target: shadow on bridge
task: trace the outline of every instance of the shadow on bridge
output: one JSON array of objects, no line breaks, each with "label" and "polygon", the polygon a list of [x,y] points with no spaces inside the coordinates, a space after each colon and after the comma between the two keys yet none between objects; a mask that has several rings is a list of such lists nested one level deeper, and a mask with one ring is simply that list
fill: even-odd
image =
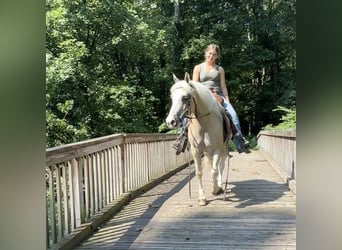
[{"label": "shadow on bridge", "polygon": [[249,180],[229,183],[229,184],[234,186],[229,192],[228,200],[232,202],[237,203],[236,208],[243,208],[248,206],[260,204],[274,201],[278,199],[284,195],[284,193],[289,191],[288,186],[284,183],[278,183],[262,179],[257,179],[253,180]]},{"label": "shadow on bridge", "polygon": [[109,221],[101,227],[91,236],[86,240],[77,249],[88,249],[89,245],[93,249],[109,248],[109,246],[114,249],[128,249],[131,241],[133,243],[143,229],[155,215],[164,202],[177,193],[187,185],[189,180],[194,177],[194,172],[189,173],[179,172],[152,189],[141,195],[132,201],[127,205],[116,215]]},{"label": "shadow on bridge", "polygon": [[[227,193],[227,199],[223,201],[223,196],[213,197],[208,197],[209,204],[205,207],[199,207],[196,201],[197,197],[196,190],[192,193],[193,198],[188,198],[188,181],[194,182],[194,171],[190,176],[188,167],[132,201],[115,216],[100,228],[76,249],[149,249],[153,248],[174,249],[194,249],[198,248],[207,249],[230,249],[248,248],[253,249],[264,248],[265,244],[275,247],[285,245],[287,249],[295,249],[295,215],[292,209],[257,209],[253,206],[276,201],[283,196],[289,190],[286,185],[263,179],[253,179],[242,181],[229,182],[230,189]],[[167,201],[172,198],[172,202]],[[175,199],[176,195],[180,197]]]}]

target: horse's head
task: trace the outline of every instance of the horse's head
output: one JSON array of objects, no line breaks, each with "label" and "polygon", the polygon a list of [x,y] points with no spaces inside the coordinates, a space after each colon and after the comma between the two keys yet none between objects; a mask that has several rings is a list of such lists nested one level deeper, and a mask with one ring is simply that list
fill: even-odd
[{"label": "horse's head", "polygon": [[190,81],[190,77],[188,73],[186,73],[185,76],[184,80],[180,80],[173,74],[174,85],[171,88],[171,95],[172,105],[168,116],[166,119],[166,123],[169,128],[175,128],[180,127],[183,118],[186,114],[189,108],[191,100],[191,96],[192,88]]}]

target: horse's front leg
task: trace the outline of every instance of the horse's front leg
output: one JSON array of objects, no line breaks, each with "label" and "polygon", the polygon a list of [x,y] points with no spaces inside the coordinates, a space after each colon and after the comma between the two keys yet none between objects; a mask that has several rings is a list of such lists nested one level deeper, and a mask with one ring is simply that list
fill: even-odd
[{"label": "horse's front leg", "polygon": [[[227,150],[223,150],[221,154],[221,159],[219,167],[218,184],[222,186],[223,184],[222,178],[223,176],[223,172],[225,167],[226,161],[228,157],[228,152]],[[229,169],[226,170],[229,171]]]},{"label": "horse's front leg", "polygon": [[198,184],[199,196],[198,201],[199,205],[204,206],[207,204],[207,203],[203,186],[202,179],[202,169],[201,158],[201,154],[194,148],[196,147],[191,147],[192,154],[194,162],[195,168],[195,173],[197,178]]},{"label": "horse's front leg", "polygon": [[214,153],[211,171],[211,174],[213,186],[212,194],[215,195],[217,195],[223,192],[222,185],[222,176],[224,168],[224,166],[227,155],[223,150],[221,150]]}]

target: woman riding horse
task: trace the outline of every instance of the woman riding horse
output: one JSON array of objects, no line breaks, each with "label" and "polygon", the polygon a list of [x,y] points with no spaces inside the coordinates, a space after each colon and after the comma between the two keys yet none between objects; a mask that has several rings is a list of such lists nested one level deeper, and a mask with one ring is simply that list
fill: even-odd
[{"label": "woman riding horse", "polygon": [[[239,153],[246,152],[244,153],[249,153],[248,146],[249,148],[249,142],[243,137],[240,124],[239,119],[235,110],[229,101],[229,97],[225,82],[225,74],[224,69],[220,66],[216,64],[217,57],[218,59],[220,55],[219,45],[214,44],[209,44],[205,51],[205,60],[203,63],[199,64],[194,67],[192,80],[199,82],[208,87],[216,98],[222,100],[222,105],[225,109],[227,115],[232,122],[233,126],[233,141],[236,148]],[[184,152],[187,142],[187,131],[183,128],[186,127],[187,120],[185,119],[183,123],[181,134],[177,139],[174,144],[174,148],[177,150],[176,153]]]},{"label": "woman riding horse", "polygon": [[180,127],[183,119],[187,117],[189,121],[188,126],[188,135],[190,146],[190,151],[193,157],[197,177],[199,186],[199,204],[203,206],[207,204],[202,182],[202,155],[204,154],[211,169],[211,174],[213,186],[212,193],[217,195],[223,192],[222,187],[222,175],[226,158],[228,154],[228,143],[232,133],[228,124],[228,137],[224,136],[225,131],[223,125],[223,116],[222,109],[213,97],[208,88],[204,85],[194,81],[190,81],[190,76],[186,72],[185,79],[181,81],[174,76],[175,83],[171,88],[171,93],[172,105],[168,116],[166,119],[167,127],[174,128]]}]

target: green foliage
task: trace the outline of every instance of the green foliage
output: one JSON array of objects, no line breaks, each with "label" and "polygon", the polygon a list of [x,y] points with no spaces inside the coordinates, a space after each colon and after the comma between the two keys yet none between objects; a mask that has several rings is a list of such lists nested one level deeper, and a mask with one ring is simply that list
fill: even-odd
[{"label": "green foliage", "polygon": [[156,132],[165,112],[166,101],[166,92],[168,88],[165,83],[169,81],[171,73],[166,66],[168,59],[166,33],[161,22],[163,18],[159,8],[150,9],[135,2],[125,1],[123,5],[115,2],[48,0],[47,4],[46,21],[46,44],[47,142],[48,147],[72,142],[86,138],[91,138],[118,132]]},{"label": "green foliage", "polygon": [[156,124],[154,122],[157,118],[153,108],[157,99],[151,94],[152,92],[143,88],[137,88],[124,85],[112,87],[110,90],[110,95],[109,95],[111,106],[109,113],[105,112],[106,117],[112,124],[112,131],[115,132],[120,133],[124,132],[128,133],[139,132],[148,132],[155,131]]},{"label": "green foliage", "polygon": [[[254,135],[250,135],[252,136],[247,136],[246,138],[249,142],[250,146],[249,147],[250,150],[254,150],[258,149],[257,141],[257,137]],[[229,151],[236,151],[236,148],[233,142],[233,140],[230,140],[228,145]]]},{"label": "green foliage", "polygon": [[163,123],[159,125],[158,129],[158,133],[162,133],[170,131],[169,130],[169,129],[166,124],[166,122],[163,122]]},{"label": "green foliage", "polygon": [[[138,1],[86,1],[46,0],[46,140],[49,147],[114,133],[129,132],[165,132],[169,129],[163,124],[170,104],[169,89],[172,83],[172,72],[181,78],[185,71],[191,73],[194,65],[202,61],[205,47],[212,42],[220,44],[222,55],[218,63],[224,68],[231,101],[239,116],[244,134],[256,134],[267,124],[277,124],[282,118],[280,112],[271,112],[275,105],[288,108],[296,106],[295,75],[296,60],[295,39],[295,1],[228,1],[220,0],[215,2],[215,9],[206,1],[158,1],[154,0]],[[178,133],[177,129],[168,133]]]},{"label": "green foliage", "polygon": [[282,115],[281,120],[282,122],[277,125],[274,125],[270,124],[266,125],[264,129],[267,130],[280,130],[295,129],[296,127],[296,108],[290,109],[280,106],[276,107],[278,108],[271,110],[274,111],[281,111],[285,113],[285,114]]}]

